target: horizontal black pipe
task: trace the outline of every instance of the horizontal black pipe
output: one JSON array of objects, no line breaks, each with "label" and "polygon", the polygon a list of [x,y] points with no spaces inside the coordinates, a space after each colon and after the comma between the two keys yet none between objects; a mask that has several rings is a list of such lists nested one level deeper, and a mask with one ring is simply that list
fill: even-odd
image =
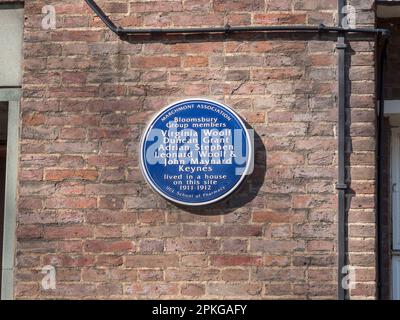
[{"label": "horizontal black pipe", "polygon": [[386,29],[358,28],[346,28],[321,25],[315,26],[304,25],[288,26],[232,26],[226,25],[222,27],[210,27],[188,28],[152,28],[126,29],[115,25],[112,21],[96,3],[94,0],[85,0],[88,5],[105,24],[110,30],[120,36],[127,35],[150,34],[150,35],[165,34],[187,34],[210,33],[223,33],[246,32],[288,32],[292,31],[303,32],[322,32],[351,33],[374,34],[381,34],[384,36],[389,36],[390,31]]},{"label": "horizontal black pipe", "polygon": [[227,25],[223,27],[199,28],[185,28],[157,29],[119,29],[119,33],[120,32],[127,34],[158,34],[189,33],[228,33],[235,32],[278,31],[286,31],[317,32],[342,32],[344,31],[354,33],[364,33],[375,34],[384,33],[387,31],[384,29],[345,29],[338,27],[329,27],[324,25],[314,26],[236,26],[236,27]]}]

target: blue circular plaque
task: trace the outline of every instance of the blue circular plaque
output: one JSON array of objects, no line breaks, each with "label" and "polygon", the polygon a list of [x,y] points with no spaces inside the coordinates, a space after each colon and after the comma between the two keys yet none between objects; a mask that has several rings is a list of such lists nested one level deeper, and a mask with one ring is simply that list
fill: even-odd
[{"label": "blue circular plaque", "polygon": [[233,192],[241,183],[249,172],[251,167],[253,149],[249,133],[240,117],[228,106],[208,99],[198,99],[181,100],[168,106],[159,112],[150,122],[143,135],[140,148],[141,152],[141,168],[146,179],[153,189],[164,197],[176,203],[191,206],[207,205],[221,200]]}]

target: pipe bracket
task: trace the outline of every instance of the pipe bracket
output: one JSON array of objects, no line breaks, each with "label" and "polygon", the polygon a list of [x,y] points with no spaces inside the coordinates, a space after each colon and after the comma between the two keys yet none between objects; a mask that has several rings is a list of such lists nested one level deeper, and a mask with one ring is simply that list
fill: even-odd
[{"label": "pipe bracket", "polygon": [[336,183],[335,188],[338,190],[347,190],[348,187],[347,184],[343,183]]}]

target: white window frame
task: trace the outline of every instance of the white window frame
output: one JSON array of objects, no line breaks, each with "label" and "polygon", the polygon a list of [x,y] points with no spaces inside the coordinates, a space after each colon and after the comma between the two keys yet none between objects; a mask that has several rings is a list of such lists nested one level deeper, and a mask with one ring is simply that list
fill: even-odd
[{"label": "white window frame", "polygon": [[0,89],[0,101],[4,101],[8,102],[8,117],[7,150],[6,176],[4,210],[3,247],[2,265],[1,300],[12,300],[14,297],[14,276],[16,237],[17,196],[17,186],[19,155],[20,110],[20,105],[21,89]]},{"label": "white window frame", "polygon": [[395,300],[400,300],[400,256],[393,256],[392,259],[392,284],[393,282],[392,291],[392,299]]},{"label": "white window frame", "polygon": [[392,246],[393,250],[400,250],[400,128],[392,128],[392,145],[391,164],[392,162],[391,170],[392,192]]}]

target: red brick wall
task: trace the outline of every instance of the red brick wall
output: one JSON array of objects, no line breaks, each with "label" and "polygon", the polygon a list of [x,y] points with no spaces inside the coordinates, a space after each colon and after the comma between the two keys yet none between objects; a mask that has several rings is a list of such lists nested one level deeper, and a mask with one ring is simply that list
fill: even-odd
[{"label": "red brick wall", "polygon": [[387,54],[387,64],[389,67],[385,69],[385,98],[388,100],[400,100],[400,77],[397,71],[400,66],[399,47],[400,33],[400,29],[399,25],[400,21],[400,18],[396,18],[384,19],[380,18],[382,19],[378,19],[378,25],[383,28],[387,28],[391,30],[391,37],[388,45]]},{"label": "red brick wall", "polygon": [[[121,41],[96,18],[83,1],[53,1],[57,14],[57,30],[49,31],[41,30],[42,6],[52,1],[30,1],[26,3],[22,121],[20,148],[19,193],[15,287],[15,298],[76,298],[87,297],[124,298],[302,298],[336,298],[336,292],[336,135],[336,60],[334,36],[323,42],[324,36],[287,34],[273,35],[242,35],[227,39],[222,36],[144,38]],[[162,107],[175,100],[194,96],[209,97],[229,104],[250,123],[256,132],[256,170],[244,186],[228,200],[211,208],[196,210],[183,209],[167,202],[153,192],[145,182],[138,167],[138,143],[147,120]],[[374,42],[352,41],[351,46],[351,85],[348,150],[352,193],[349,204],[350,263],[357,268],[357,287],[351,292],[354,297],[375,297],[374,217],[375,131],[374,102]],[[98,1],[118,24],[131,27],[272,24],[335,24],[336,0],[252,0],[118,1]],[[57,289],[48,291],[41,289],[42,267],[49,264],[56,267]],[[372,1],[352,1],[360,10],[360,24],[373,24]]]}]

